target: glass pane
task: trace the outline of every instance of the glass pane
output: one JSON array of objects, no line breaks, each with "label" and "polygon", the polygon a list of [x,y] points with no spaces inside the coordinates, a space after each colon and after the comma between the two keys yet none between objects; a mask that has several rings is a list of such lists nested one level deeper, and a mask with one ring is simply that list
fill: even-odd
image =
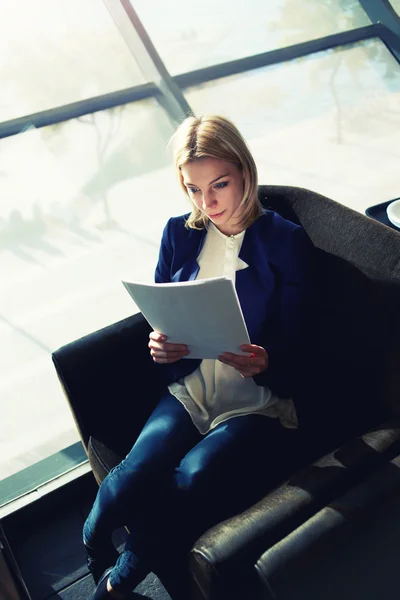
[{"label": "glass pane", "polygon": [[153,281],[162,229],[170,214],[181,214],[187,210],[187,203],[179,190],[166,144],[173,132],[173,126],[154,99],[127,105],[41,129],[33,129],[16,136],[0,140],[0,320],[1,337],[0,354],[0,480],[78,441],[78,435],[49,355],[57,347],[138,311],[120,281],[124,278],[146,278]]},{"label": "glass pane", "polygon": [[130,0],[167,67],[173,75],[280,48],[369,24],[371,23],[357,0],[308,0],[299,4],[299,0],[237,0],[189,0],[183,4],[181,0],[170,0],[164,3],[157,3],[157,19],[154,15],[155,1],[141,0]]},{"label": "glass pane", "polygon": [[400,16],[400,0],[390,0],[390,2],[392,6],[399,16]]},{"label": "glass pane", "polygon": [[380,41],[371,40],[361,44],[314,54],[308,57],[226,78],[186,90],[185,95],[195,113],[209,112],[225,114],[235,122],[249,142],[259,169],[259,181],[263,184],[284,184],[310,188],[362,212],[369,206],[399,196],[400,126],[400,67],[388,50]]},{"label": "glass pane", "polygon": [[0,80],[1,84],[0,107],[0,121],[3,121],[143,83],[143,76],[102,1],[96,0],[35,0],[21,0],[17,2],[0,3]]}]

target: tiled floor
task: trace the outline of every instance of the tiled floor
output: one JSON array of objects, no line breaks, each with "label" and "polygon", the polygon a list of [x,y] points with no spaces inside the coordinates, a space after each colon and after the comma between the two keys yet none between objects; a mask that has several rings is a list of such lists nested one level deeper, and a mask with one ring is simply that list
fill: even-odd
[{"label": "tiled floor", "polygon": [[[132,600],[148,599],[161,600],[168,600],[169,597],[162,585],[154,574],[150,574],[142,584],[136,588],[135,593],[132,597]],[[51,598],[63,600],[87,600],[94,589],[93,584],[90,577],[88,576],[67,587],[57,594],[50,597]]]},{"label": "tiled floor", "polygon": [[[83,483],[75,484],[75,489],[62,490],[53,496],[36,503],[40,505],[9,516],[1,523],[9,544],[32,600],[58,599],[67,600],[87,600],[94,589],[94,582],[86,567],[84,550],[81,540],[82,526],[91,506],[96,490],[96,485],[89,474]],[[154,600],[170,600],[168,593],[155,575],[151,572],[144,581],[136,588],[137,598],[150,598]],[[125,536],[125,529],[116,531],[114,540],[119,549],[123,547]]]}]

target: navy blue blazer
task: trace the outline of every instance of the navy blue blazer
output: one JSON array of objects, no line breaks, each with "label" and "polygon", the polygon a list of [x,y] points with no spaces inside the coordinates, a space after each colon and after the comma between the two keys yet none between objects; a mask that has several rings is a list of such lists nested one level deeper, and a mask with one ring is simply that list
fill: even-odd
[{"label": "navy blue blazer", "polygon": [[[293,379],[297,353],[301,348],[307,317],[307,309],[311,297],[314,247],[303,228],[285,219],[273,211],[264,209],[262,214],[246,231],[239,256],[249,267],[236,272],[236,288],[251,342],[265,348],[269,357],[269,368],[253,378],[259,386],[267,386],[280,397],[289,397],[293,395]],[[190,213],[168,219],[163,232],[158,262],[155,272],[156,283],[194,280],[200,270],[197,260],[207,234],[207,230],[186,229],[184,225]],[[167,385],[193,372],[200,365],[201,359],[183,359],[171,364],[158,365]]]}]

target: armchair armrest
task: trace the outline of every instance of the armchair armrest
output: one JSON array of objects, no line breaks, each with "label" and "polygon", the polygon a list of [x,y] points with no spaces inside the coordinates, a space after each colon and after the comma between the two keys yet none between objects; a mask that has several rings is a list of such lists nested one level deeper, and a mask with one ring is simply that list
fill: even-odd
[{"label": "armchair armrest", "polygon": [[[303,595],[311,600],[319,598],[345,598],[366,597],[371,582],[365,576],[370,567],[375,580],[379,562],[386,564],[386,579],[393,571],[393,567],[390,563],[390,555],[397,556],[398,541],[393,545],[393,541],[398,532],[394,531],[399,515],[398,505],[400,489],[400,455],[377,469],[360,483],[322,509],[306,522],[264,553],[256,563],[256,570],[267,594],[281,598],[297,598],[299,588]],[[374,593],[369,592],[368,597],[386,597],[381,588],[380,580]],[[397,504],[394,520],[390,520],[391,504]],[[389,538],[392,538],[392,548],[388,549]],[[333,564],[335,569],[335,577],[331,577]]]},{"label": "armchair armrest", "polygon": [[84,446],[87,452],[90,435],[95,437],[116,453],[122,456],[128,452],[154,407],[159,396],[161,382],[148,348],[150,327],[142,314],[140,313],[85,336],[58,349],[52,355],[53,362],[73,415]]},{"label": "armchair armrest", "polygon": [[297,473],[244,512],[213,527],[197,540],[189,555],[190,568],[195,585],[197,598],[224,598],[229,596],[246,577],[253,581],[256,577],[254,566],[260,556],[314,515],[331,501],[347,491],[351,486],[362,480],[365,475],[400,452],[400,423],[383,425],[377,429],[346,443],[338,449],[328,454]]}]

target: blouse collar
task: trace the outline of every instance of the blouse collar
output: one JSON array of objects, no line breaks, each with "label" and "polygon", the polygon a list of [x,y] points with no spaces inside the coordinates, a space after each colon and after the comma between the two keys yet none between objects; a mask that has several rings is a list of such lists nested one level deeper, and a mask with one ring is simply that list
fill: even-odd
[{"label": "blouse collar", "polygon": [[222,233],[215,225],[211,220],[209,223],[210,227],[210,231],[219,236],[226,241],[233,239],[239,242],[243,240],[246,230],[244,230],[241,232],[235,235],[227,235]]}]

